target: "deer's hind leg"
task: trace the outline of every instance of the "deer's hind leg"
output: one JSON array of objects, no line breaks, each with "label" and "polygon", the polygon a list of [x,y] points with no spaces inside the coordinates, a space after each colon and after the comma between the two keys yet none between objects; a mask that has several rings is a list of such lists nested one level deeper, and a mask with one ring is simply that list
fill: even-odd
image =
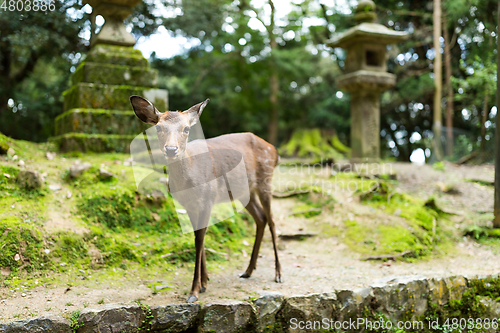
[{"label": "deer's hind leg", "polygon": [[247,211],[251,214],[255,221],[256,225],[256,236],[249,265],[245,272],[240,275],[240,277],[249,278],[256,267],[257,260],[260,247],[263,237],[267,221],[264,212],[255,195],[251,195],[250,201],[246,207]]},{"label": "deer's hind leg", "polygon": [[274,251],[275,257],[275,281],[278,283],[282,283],[283,281],[281,270],[281,267],[278,256],[277,239],[275,224],[272,217],[271,206],[272,191],[269,189],[264,188],[264,189],[259,190],[259,198],[261,202],[266,219],[271,233]]}]

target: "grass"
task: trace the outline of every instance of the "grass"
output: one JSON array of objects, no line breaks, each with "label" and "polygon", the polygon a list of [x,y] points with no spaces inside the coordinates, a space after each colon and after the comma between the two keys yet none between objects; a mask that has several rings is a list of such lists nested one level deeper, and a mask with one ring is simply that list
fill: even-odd
[{"label": "grass", "polygon": [[[138,272],[147,276],[152,276],[159,272],[172,275],[177,268],[194,261],[194,238],[192,234],[183,234],[179,225],[174,205],[170,197],[159,200],[137,192],[132,167],[123,165],[123,161],[130,157],[126,154],[63,154],[50,161],[43,155],[48,146],[12,140],[11,146],[19,157],[25,161],[27,166],[46,174],[45,188],[37,191],[27,191],[17,188],[16,177],[19,170],[12,156],[0,155],[0,257],[0,267],[7,267],[12,271],[9,276],[0,275],[0,285],[11,287],[22,285],[30,288],[35,286],[34,280],[40,280],[39,284],[60,285],[71,281],[76,284],[80,283],[80,270],[89,271],[96,283],[125,276],[127,272]],[[227,259],[218,253],[241,252],[243,238],[250,240],[253,226],[249,222],[250,217],[245,214],[238,214],[225,221],[210,226],[206,240],[206,246],[216,251],[207,253],[207,260],[222,263]],[[92,168],[76,179],[70,179],[68,169],[78,159],[92,164]],[[61,219],[70,224],[66,227],[48,231],[45,226],[53,217],[54,210],[61,215]],[[98,170],[102,166],[119,177],[109,180],[100,179]],[[49,190],[47,184],[61,184],[62,190],[54,192]],[[80,232],[73,232],[74,225],[80,228]]]}]

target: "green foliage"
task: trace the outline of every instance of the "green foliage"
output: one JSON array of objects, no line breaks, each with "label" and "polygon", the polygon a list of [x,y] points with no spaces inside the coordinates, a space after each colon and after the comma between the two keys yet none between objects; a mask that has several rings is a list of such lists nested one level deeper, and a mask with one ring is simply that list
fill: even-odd
[{"label": "green foliage", "polygon": [[[37,141],[42,141],[52,134],[54,117],[62,108],[61,94],[66,85],[71,65],[75,55],[83,50],[84,46],[82,41],[78,36],[79,31],[83,28],[87,15],[72,19],[66,14],[69,8],[81,8],[77,1],[54,1],[55,11],[0,11],[0,26],[2,26],[2,37],[0,41],[0,63],[6,64],[0,68],[0,131],[14,138],[21,138]],[[15,104],[7,105],[9,99],[13,100]]]},{"label": "green foliage", "polygon": [[440,161],[442,162],[437,162],[432,165],[432,168],[437,171],[445,171],[445,166],[444,162]]},{"label": "green foliage", "polygon": [[73,332],[77,332],[79,328],[83,327],[83,323],[80,323],[78,320],[81,312],[79,309],[78,311],[74,311],[71,315],[69,319],[70,321],[70,326]]},{"label": "green foliage", "polygon": [[486,227],[476,225],[472,225],[474,226],[467,227],[464,232],[465,235],[473,238],[477,240],[483,240],[489,238],[500,238],[500,229],[494,229]]}]

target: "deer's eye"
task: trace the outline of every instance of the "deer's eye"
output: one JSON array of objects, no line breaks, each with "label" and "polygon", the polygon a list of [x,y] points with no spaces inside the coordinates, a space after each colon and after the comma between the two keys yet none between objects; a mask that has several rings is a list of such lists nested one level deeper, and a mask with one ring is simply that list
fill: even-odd
[{"label": "deer's eye", "polygon": [[187,133],[185,134],[189,133],[190,127],[188,126],[186,127],[185,127],[183,131],[185,132],[183,133]]}]

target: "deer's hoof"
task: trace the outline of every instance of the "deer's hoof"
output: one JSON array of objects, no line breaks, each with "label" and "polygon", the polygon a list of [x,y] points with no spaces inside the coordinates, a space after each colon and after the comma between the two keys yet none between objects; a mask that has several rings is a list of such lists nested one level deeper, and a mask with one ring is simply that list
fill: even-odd
[{"label": "deer's hoof", "polygon": [[202,287],[201,286],[200,293],[204,293],[206,291],[206,287]]},{"label": "deer's hoof", "polygon": [[246,272],[240,274],[240,278],[250,278],[250,275]]},{"label": "deer's hoof", "polygon": [[278,283],[283,283],[284,281],[284,280],[281,275],[277,275],[275,279],[275,282]]},{"label": "deer's hoof", "polygon": [[188,297],[186,302],[189,303],[193,303],[197,301],[198,299],[199,298],[193,295],[191,295]]}]

